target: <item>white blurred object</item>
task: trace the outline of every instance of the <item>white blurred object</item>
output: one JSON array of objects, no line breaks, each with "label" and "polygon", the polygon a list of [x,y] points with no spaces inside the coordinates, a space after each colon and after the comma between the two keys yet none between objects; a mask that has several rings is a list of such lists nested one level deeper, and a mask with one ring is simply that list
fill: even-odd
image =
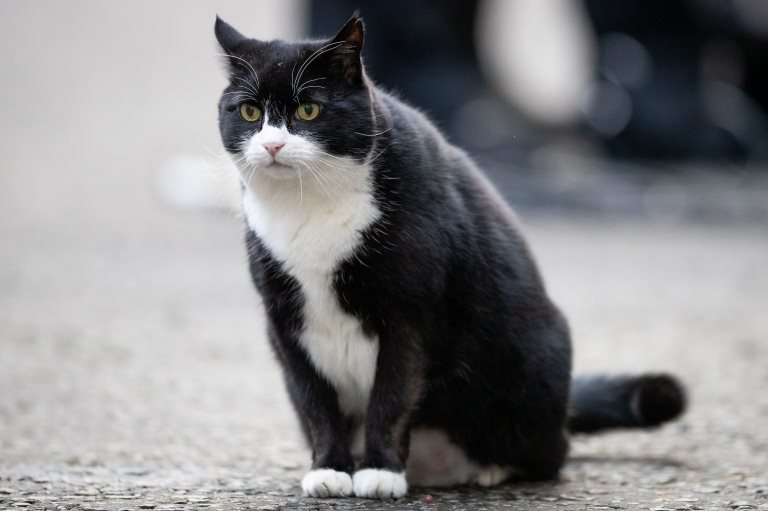
[{"label": "white blurred object", "polygon": [[155,180],[155,187],[158,195],[165,204],[180,209],[232,209],[237,208],[239,201],[239,188],[238,174],[234,164],[226,160],[225,164],[217,163],[217,168],[205,162],[202,158],[189,155],[177,155],[168,161],[159,171]]},{"label": "white blurred object", "polygon": [[476,32],[478,36],[479,59],[486,73],[496,84],[502,94],[524,114],[541,123],[562,125],[575,122],[578,118],[583,95],[593,77],[595,55],[594,40],[588,20],[581,4],[572,0],[487,0],[481,3]]}]

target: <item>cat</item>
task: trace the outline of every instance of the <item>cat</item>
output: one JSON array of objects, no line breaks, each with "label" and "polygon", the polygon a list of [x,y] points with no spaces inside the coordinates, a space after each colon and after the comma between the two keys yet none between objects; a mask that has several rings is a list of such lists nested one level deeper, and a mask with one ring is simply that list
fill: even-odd
[{"label": "cat", "polygon": [[294,42],[250,40],[217,16],[215,31],[230,80],[219,101],[219,126],[223,145],[239,167],[250,273],[265,305],[268,339],[282,368],[288,393],[312,452],[312,467],[302,480],[303,493],[312,497],[400,498],[410,485],[443,486],[473,484],[489,487],[509,480],[547,480],[557,478],[568,448],[568,433],[623,427],[651,427],[680,415],[686,401],[683,387],[673,376],[662,374],[571,379],[571,343],[566,321],[546,293],[540,275],[510,209],[465,152],[449,144],[423,114],[375,86],[367,76],[361,59],[365,26],[356,13],[332,39]]}]

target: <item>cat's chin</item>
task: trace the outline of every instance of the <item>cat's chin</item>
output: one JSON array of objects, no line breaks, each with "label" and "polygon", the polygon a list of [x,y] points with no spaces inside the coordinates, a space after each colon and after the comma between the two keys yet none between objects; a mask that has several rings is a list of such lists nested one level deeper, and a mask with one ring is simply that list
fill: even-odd
[{"label": "cat's chin", "polygon": [[271,178],[280,180],[295,179],[298,177],[298,171],[293,167],[275,162],[274,162],[265,166],[260,166],[256,171],[261,173]]}]

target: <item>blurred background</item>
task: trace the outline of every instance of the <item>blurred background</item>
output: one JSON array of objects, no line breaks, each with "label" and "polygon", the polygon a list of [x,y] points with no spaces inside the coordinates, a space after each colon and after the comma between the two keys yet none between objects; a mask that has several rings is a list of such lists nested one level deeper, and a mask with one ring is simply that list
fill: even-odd
[{"label": "blurred background", "polygon": [[[5,0],[0,5],[0,469],[9,475],[119,467],[125,477],[181,467],[181,473],[269,473],[277,467],[293,475],[308,461],[264,336],[261,306],[247,274],[238,213],[237,178],[218,138],[216,105],[225,80],[213,34],[216,13],[247,35],[262,39],[333,35],[358,6],[366,22],[365,63],[373,79],[429,114],[451,140],[473,154],[518,210],[551,292],[571,320],[576,346],[576,371],[671,369],[692,385],[695,405],[687,419],[653,441],[632,437],[638,452],[664,454],[670,445],[683,446],[703,466],[718,467],[726,437],[730,459],[754,460],[755,450],[766,446],[768,396],[743,393],[768,385],[768,120],[768,11],[761,0],[549,0],[335,1],[281,0],[198,2]],[[619,440],[605,444],[577,444],[576,451],[589,456],[628,446]]]}]

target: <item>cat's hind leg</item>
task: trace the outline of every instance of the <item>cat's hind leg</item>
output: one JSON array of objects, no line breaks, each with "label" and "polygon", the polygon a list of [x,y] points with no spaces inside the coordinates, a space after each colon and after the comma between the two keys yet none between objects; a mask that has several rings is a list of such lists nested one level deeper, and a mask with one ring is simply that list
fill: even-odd
[{"label": "cat's hind leg", "polygon": [[502,483],[515,473],[514,468],[495,465],[481,465],[469,458],[463,449],[451,441],[445,432],[435,429],[416,429],[411,432],[410,441],[410,452],[407,465],[407,478],[409,483],[416,486],[452,486],[474,484],[484,487],[495,486]]},{"label": "cat's hind leg", "polygon": [[475,481],[478,486],[485,487],[490,487],[498,485],[505,481],[514,474],[514,470],[508,467],[503,467],[495,465],[490,465],[481,468],[478,472]]}]

